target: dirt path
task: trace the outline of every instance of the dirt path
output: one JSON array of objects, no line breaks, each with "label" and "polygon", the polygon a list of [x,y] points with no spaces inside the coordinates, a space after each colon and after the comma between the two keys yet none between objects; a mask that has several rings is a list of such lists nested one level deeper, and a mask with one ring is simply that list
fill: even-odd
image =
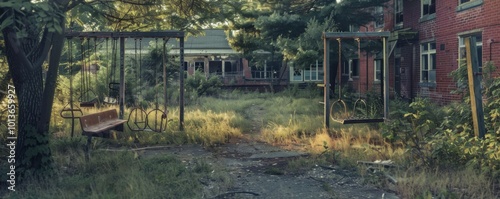
[{"label": "dirt path", "polygon": [[203,161],[223,171],[213,178],[200,180],[204,186],[204,198],[292,198],[303,199],[312,198],[316,199],[329,198],[398,198],[395,194],[367,185],[363,185],[362,180],[355,172],[338,168],[333,165],[327,166],[317,166],[298,172],[288,172],[286,168],[290,161],[299,158],[310,157],[305,152],[289,151],[259,141],[259,134],[263,123],[258,116],[265,110],[261,107],[255,106],[247,113],[253,124],[252,131],[239,138],[233,138],[227,144],[207,149],[197,145],[190,145],[149,150],[141,152],[142,155],[151,155],[164,153],[175,154],[188,165]]}]

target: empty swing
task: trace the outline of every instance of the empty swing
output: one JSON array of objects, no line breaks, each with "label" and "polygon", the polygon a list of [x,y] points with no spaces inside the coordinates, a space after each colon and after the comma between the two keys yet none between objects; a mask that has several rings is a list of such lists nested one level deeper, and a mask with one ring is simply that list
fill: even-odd
[{"label": "empty swing", "polygon": [[[82,56],[81,78],[80,91],[80,96],[78,99],[80,103],[80,108],[92,108],[97,106],[99,102],[98,97],[94,90],[89,86],[92,85],[91,75],[93,71],[95,74],[95,80],[97,83],[97,77],[98,65],[96,59],[92,65],[90,53],[87,51],[90,51],[90,40],[91,39],[87,38],[87,49],[84,48],[84,44],[85,39],[83,37],[80,44]],[[94,39],[94,53],[97,57],[96,48],[96,39]]]},{"label": "empty swing", "polygon": [[103,99],[104,104],[118,104],[119,84],[120,83],[115,82],[115,75],[117,59],[116,53],[117,43],[116,38],[112,40],[111,44],[112,48],[111,52],[111,56],[110,57],[108,42],[109,44],[109,38],[106,38],[106,50],[107,64],[108,62],[106,69],[106,80],[105,85],[108,85],[108,93],[106,97],[105,95],[104,100]]},{"label": "empty swing", "polygon": [[[366,101],[361,96],[361,83],[362,82],[358,81],[358,97],[354,102],[352,111],[348,109],[346,102],[342,98],[342,80],[341,76],[342,56],[342,40],[339,38],[337,38],[338,44],[338,63],[337,72],[338,90],[339,94],[337,99],[331,104],[330,109],[330,118],[334,121],[343,124],[369,123],[374,123],[383,122],[385,118],[370,118],[368,115],[368,105]],[[355,38],[357,45],[358,61],[361,57],[361,47],[359,38]],[[368,82],[368,73],[366,73],[366,79]],[[368,68],[368,65],[364,66]]]},{"label": "empty swing", "polygon": [[[155,86],[154,84],[155,94],[155,108],[148,112],[140,105],[139,105],[142,100],[142,90],[144,89],[139,88],[137,92],[136,99],[134,105],[129,114],[127,124],[130,130],[135,131],[146,131],[163,132],[166,128],[167,121],[166,88],[166,49],[165,45],[167,40],[163,39],[163,43],[161,57],[161,64],[155,64],[154,72]],[[137,41],[135,41],[135,58],[138,63],[136,66],[137,68],[136,78],[138,79],[138,85],[142,86],[142,51],[142,42],[140,38],[139,45],[139,57],[137,60]],[[159,75],[159,66],[163,66],[163,85],[164,105],[163,109],[160,108],[159,101],[159,94],[162,93],[156,89],[160,88],[159,79],[162,75]],[[158,40],[156,37],[155,45],[158,46]]]},{"label": "empty swing", "polygon": [[142,80],[142,40],[140,37],[139,42],[139,59],[137,59],[137,38],[135,38],[135,54],[134,54],[136,69],[136,79],[138,80],[138,84],[139,88],[137,92],[135,101],[134,106],[131,110],[128,117],[127,124],[130,130],[135,131],[145,131],[148,125],[147,122],[147,114],[143,107],[140,105],[140,101],[142,101],[142,87]]},{"label": "empty swing", "polygon": [[[149,129],[155,132],[161,132],[166,129],[167,121],[167,106],[166,101],[167,103],[166,92],[166,65],[167,61],[166,54],[166,44],[168,40],[164,38],[162,42],[161,59],[161,64],[155,64],[155,90],[160,88],[159,79],[160,75],[158,73],[160,65],[163,69],[162,79],[163,79],[163,109],[160,109],[159,100],[160,97],[157,95],[162,92],[155,92],[155,109],[148,112],[147,117],[148,120],[147,125]],[[156,48],[157,46],[158,40],[156,37]]]},{"label": "empty swing", "polygon": [[[67,51],[68,58],[69,78],[69,101],[63,108],[60,112],[60,116],[63,118],[67,119],[75,119],[80,117],[83,116],[83,112],[78,105],[74,104],[73,95],[73,64],[72,51],[72,47],[73,43],[71,38],[67,38],[68,53]],[[74,127],[74,120],[72,122],[72,129],[71,134],[73,137]]]}]

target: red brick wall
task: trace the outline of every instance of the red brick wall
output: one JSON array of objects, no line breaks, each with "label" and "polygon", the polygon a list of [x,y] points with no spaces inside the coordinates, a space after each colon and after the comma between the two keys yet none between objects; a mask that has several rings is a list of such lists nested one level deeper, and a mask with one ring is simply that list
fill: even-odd
[{"label": "red brick wall", "polygon": [[[500,1],[496,0],[484,0],[482,5],[457,12],[458,0],[444,0],[436,1],[436,18],[428,21],[420,22],[420,1],[411,0],[405,0],[403,5],[404,11],[404,28],[411,28],[419,32],[419,42],[434,40],[437,46],[436,54],[437,58],[436,81],[436,87],[423,87],[419,86],[420,78],[420,43],[416,43],[415,61],[411,64],[410,55],[407,60],[408,53],[413,51],[411,47],[402,47],[402,67],[411,67],[413,64],[413,85],[414,95],[427,96],[440,103],[447,103],[454,100],[460,99],[461,96],[455,95],[450,93],[457,85],[449,75],[449,73],[458,67],[458,34],[470,31],[477,30],[482,33],[483,39],[483,52],[482,62],[491,60],[498,65],[500,64],[500,11]],[[388,17],[391,19],[386,19],[388,24],[392,25],[392,17]],[[500,76],[500,71],[495,74]],[[402,79],[402,84],[406,83]],[[490,46],[491,48],[491,57],[490,54]],[[392,6],[388,9],[392,10]]]}]

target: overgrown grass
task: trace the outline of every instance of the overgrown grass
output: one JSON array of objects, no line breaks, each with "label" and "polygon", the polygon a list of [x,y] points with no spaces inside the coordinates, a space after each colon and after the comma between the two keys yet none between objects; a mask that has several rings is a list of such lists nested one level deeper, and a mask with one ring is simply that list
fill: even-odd
[{"label": "overgrown grass", "polygon": [[[150,127],[158,129],[162,126],[163,132],[154,132],[147,130],[132,131],[128,125],[135,129],[143,129],[145,125],[140,121],[145,121],[146,115],[154,109],[147,109],[137,114],[138,121],[135,125],[133,119],[129,119],[128,124],[126,123],[124,127],[124,131],[116,134],[117,142],[108,140],[94,139],[94,144],[106,143],[130,146],[160,145],[163,144],[173,144],[196,143],[206,145],[211,145],[225,143],[231,136],[239,136],[241,133],[240,127],[245,125],[245,121],[243,117],[231,111],[220,111],[216,112],[208,109],[199,109],[191,108],[185,111],[184,132],[178,131],[179,127],[179,109],[176,107],[169,107],[166,121],[161,119],[161,112],[156,119],[149,117],[148,122]],[[66,119],[56,118],[55,121],[60,125],[52,127],[55,130],[54,137],[59,138],[70,137],[71,119]],[[99,112],[106,109],[117,109],[117,107],[107,107],[109,108],[97,109],[94,108],[85,110],[85,114],[89,114]],[[80,136],[81,128],[78,120],[75,118],[75,136]],[[126,109],[124,116],[129,117],[131,109]],[[148,115],[154,116],[154,112]]]},{"label": "overgrown grass", "polygon": [[[394,141],[390,134],[385,133],[375,125],[358,124],[354,125],[342,125],[332,122],[330,129],[323,129],[323,106],[317,102],[323,99],[314,92],[308,91],[304,93],[295,87],[284,92],[275,94],[235,91],[222,93],[215,96],[197,98],[186,107],[184,131],[178,131],[178,108],[169,106],[167,130],[160,133],[143,131],[133,132],[126,127],[124,132],[117,135],[117,140],[101,139],[94,139],[93,148],[107,147],[111,145],[132,147],[156,145],[195,143],[206,145],[214,145],[223,144],[231,137],[249,133],[257,133],[263,141],[273,144],[295,146],[301,146],[300,150],[306,150],[312,153],[312,158],[300,158],[289,162],[289,170],[307,169],[317,164],[328,165],[332,164],[345,168],[357,168],[357,161],[393,160],[402,170],[392,173],[400,181],[393,188],[404,198],[427,198],[431,197],[458,198],[495,198],[494,180],[481,173],[473,171],[469,168],[458,168],[451,170],[439,170],[431,168],[412,167],[414,163],[413,155],[403,143]],[[47,182],[32,185],[34,189],[8,196],[14,198],[29,198],[31,194],[41,194],[41,198],[47,198],[54,193],[66,198],[80,197],[87,193],[88,198],[105,198],[138,197],[137,193],[153,198],[178,197],[172,191],[178,189],[185,192],[199,190],[199,183],[182,178],[195,178],[206,173],[207,169],[200,168],[196,170],[181,168],[179,161],[171,157],[163,157],[155,159],[135,159],[135,154],[128,152],[120,153],[110,156],[100,152],[94,154],[93,162],[84,163],[81,148],[84,141],[78,133],[74,139],[69,139],[70,120],[57,119],[52,122],[55,132],[53,146],[57,152],[54,156],[59,169],[57,177]],[[403,116],[409,107],[407,103],[397,102],[390,109]],[[106,182],[112,178],[119,179],[120,183],[111,184]],[[94,176],[90,168],[102,166]],[[173,184],[167,183],[167,178],[179,179]],[[195,193],[182,193],[189,197],[200,197]],[[158,188],[158,186],[171,186],[177,189]],[[180,176],[170,176],[169,171]],[[105,177],[94,177],[101,175]]]},{"label": "overgrown grass", "polygon": [[120,198],[200,198],[203,192],[202,185],[198,179],[211,176],[211,171],[216,169],[205,163],[201,163],[189,166],[172,156],[165,155],[140,158],[132,151],[113,152],[105,151],[94,151],[89,162],[85,161],[81,147],[79,138],[69,138],[54,141],[52,145],[56,170],[54,175],[44,180],[28,180],[14,192],[7,193],[3,198]]},{"label": "overgrown grass", "polygon": [[469,168],[457,171],[453,170],[422,170],[408,169],[407,171],[399,173],[400,181],[396,187],[396,191],[404,198],[432,198],[436,197],[441,198],[499,198],[493,191],[493,184],[489,178],[480,173]]}]

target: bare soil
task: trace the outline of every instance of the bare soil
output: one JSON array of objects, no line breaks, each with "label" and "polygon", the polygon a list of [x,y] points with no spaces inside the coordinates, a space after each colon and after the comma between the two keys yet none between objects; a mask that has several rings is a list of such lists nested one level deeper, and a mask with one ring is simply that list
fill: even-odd
[{"label": "bare soil", "polygon": [[289,199],[293,198],[302,199],[312,198],[316,199],[327,198],[357,198],[361,199],[370,198],[398,198],[394,193],[376,188],[364,182],[363,178],[359,176],[355,168],[351,169],[341,169],[335,165],[321,166],[317,165],[309,168],[291,172],[287,167],[290,161],[299,158],[314,158],[306,153],[298,151],[288,150],[259,141],[260,128],[263,123],[258,116],[265,110],[261,107],[256,106],[249,111],[247,116],[254,125],[251,132],[247,132],[241,137],[231,139],[224,145],[207,148],[197,145],[189,145],[152,148],[137,152],[142,156],[147,156],[163,154],[174,154],[189,166],[201,162],[205,162],[223,173],[214,174],[214,177],[199,180],[204,185],[203,198],[284,198]]}]

